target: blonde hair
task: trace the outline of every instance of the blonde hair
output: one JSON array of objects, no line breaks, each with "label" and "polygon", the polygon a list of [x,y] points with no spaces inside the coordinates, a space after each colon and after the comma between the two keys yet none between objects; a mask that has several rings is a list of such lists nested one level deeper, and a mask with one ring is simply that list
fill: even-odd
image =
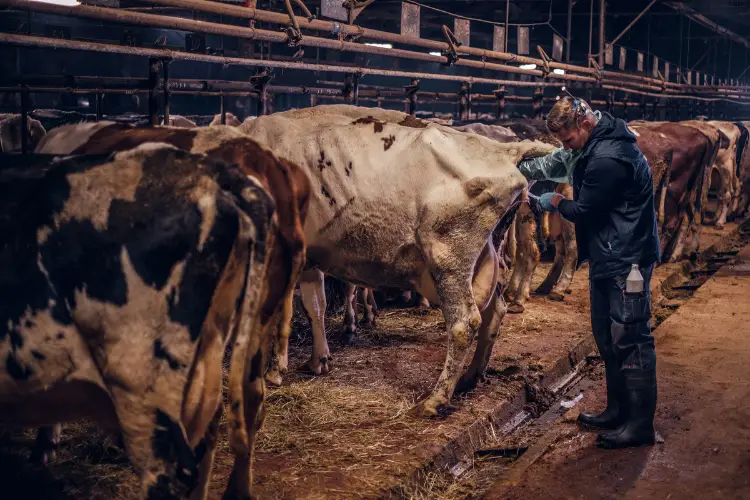
[{"label": "blonde hair", "polygon": [[578,128],[580,118],[587,117],[592,114],[591,107],[582,99],[566,96],[559,99],[551,109],[546,121],[548,129],[553,133],[563,130],[569,130]]}]

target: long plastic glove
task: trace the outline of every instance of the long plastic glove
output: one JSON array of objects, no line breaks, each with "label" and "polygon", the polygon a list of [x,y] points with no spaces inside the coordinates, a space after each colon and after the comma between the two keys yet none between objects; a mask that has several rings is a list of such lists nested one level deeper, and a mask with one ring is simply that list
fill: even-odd
[{"label": "long plastic glove", "polygon": [[581,155],[580,151],[567,150],[558,148],[548,155],[522,161],[519,165],[519,169],[524,176],[530,180],[549,180],[560,183],[572,183],[572,174],[577,161]]}]

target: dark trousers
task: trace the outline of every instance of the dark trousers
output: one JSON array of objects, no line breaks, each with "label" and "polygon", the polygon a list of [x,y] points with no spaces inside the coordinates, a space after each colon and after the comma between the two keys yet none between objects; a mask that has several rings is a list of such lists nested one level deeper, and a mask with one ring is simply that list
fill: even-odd
[{"label": "dark trousers", "polygon": [[625,294],[625,286],[627,274],[610,278],[590,280],[592,330],[600,353],[604,361],[609,376],[613,377],[613,382],[634,387],[655,384],[656,357],[653,338],[650,329],[651,304],[650,283],[654,265],[640,270],[644,280],[644,292],[640,294]]}]

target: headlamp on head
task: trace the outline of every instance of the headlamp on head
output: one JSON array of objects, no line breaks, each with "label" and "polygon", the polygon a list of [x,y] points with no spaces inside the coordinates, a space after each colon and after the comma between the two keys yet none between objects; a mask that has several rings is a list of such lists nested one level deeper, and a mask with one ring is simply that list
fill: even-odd
[{"label": "headlamp on head", "polygon": [[[573,100],[572,107],[574,113],[580,116],[584,116],[586,113],[586,108],[582,101],[571,94],[566,88],[562,86],[561,91]],[[561,96],[557,96],[557,100],[559,100]]]}]

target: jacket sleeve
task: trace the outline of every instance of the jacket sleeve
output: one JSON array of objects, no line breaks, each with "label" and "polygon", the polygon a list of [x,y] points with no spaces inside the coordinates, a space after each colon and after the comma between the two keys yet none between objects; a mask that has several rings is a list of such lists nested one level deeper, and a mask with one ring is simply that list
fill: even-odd
[{"label": "jacket sleeve", "polygon": [[521,173],[529,180],[551,180],[555,182],[570,183],[570,177],[577,158],[573,152],[558,148],[548,155],[522,161],[519,166]]},{"label": "jacket sleeve", "polygon": [[593,218],[609,211],[621,201],[623,188],[630,174],[630,168],[627,164],[611,158],[603,158],[596,160],[592,160],[586,168],[582,185],[579,192],[577,201],[567,200],[560,201],[558,208],[561,215],[569,221],[576,223],[586,223]]}]

